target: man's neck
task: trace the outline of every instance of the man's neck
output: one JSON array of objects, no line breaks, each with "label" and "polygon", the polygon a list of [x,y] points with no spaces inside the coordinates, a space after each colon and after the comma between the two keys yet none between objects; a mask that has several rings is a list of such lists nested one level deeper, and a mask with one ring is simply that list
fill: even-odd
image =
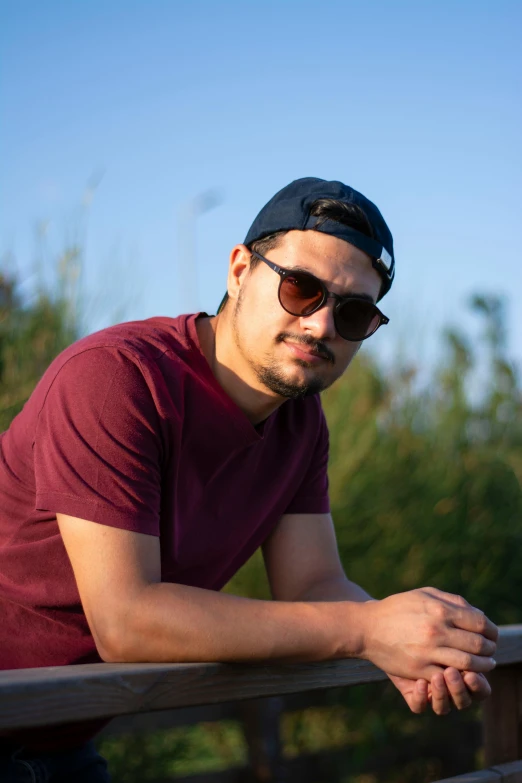
[{"label": "man's neck", "polygon": [[201,349],[217,381],[228,395],[245,414],[255,427],[267,418],[286,400],[270,392],[261,385],[253,370],[241,356],[235,343],[229,323],[221,315],[196,319],[196,327]]}]

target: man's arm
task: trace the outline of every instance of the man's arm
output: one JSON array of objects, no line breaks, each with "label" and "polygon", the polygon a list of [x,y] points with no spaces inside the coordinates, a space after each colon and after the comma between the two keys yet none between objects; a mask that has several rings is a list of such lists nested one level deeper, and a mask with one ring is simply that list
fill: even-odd
[{"label": "man's arm", "polygon": [[[161,582],[159,539],[153,537],[58,514],[59,527],[73,568],[86,615],[101,657],[109,661],[230,661],[277,660],[312,661],[348,657],[365,657],[392,674],[412,679],[429,678],[446,666],[488,672],[494,665],[489,657],[494,648],[495,627],[477,610],[459,606],[421,590],[366,603],[357,600],[297,601],[293,598],[275,601],[261,601],[236,597],[198,588]],[[321,579],[313,578],[318,590]]]},{"label": "man's arm", "polygon": [[[273,597],[277,600],[312,601],[368,601],[372,598],[360,587],[346,578],[339,557],[333,523],[330,514],[285,515],[263,547],[264,558]],[[391,676],[390,678],[402,694],[412,711],[418,713],[423,711],[430,700],[436,714],[445,714],[450,710],[452,702],[459,710],[468,707],[474,701],[481,701],[490,695],[490,686],[483,675],[472,672],[461,673],[452,666],[436,673],[429,684],[424,680],[412,680]],[[448,598],[458,599],[446,594]],[[462,605],[468,604],[460,599]]]},{"label": "man's arm", "polygon": [[[291,603],[253,600],[188,586],[161,582],[160,544],[156,537],[112,527],[58,513],[57,517],[62,537],[71,562],[85,613],[100,655],[106,661],[213,661],[285,659],[290,660],[318,660],[359,654],[363,647],[361,623],[354,620],[351,629],[341,634],[337,632],[337,606],[320,606],[311,602]],[[344,610],[351,616],[351,604]],[[353,605],[355,615],[359,605]]]}]

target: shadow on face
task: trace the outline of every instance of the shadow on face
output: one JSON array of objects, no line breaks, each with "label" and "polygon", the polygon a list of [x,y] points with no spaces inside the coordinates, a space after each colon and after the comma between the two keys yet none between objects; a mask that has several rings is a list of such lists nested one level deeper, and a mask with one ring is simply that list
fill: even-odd
[{"label": "shadow on face", "polygon": [[[360,343],[343,339],[336,331],[333,316],[334,300],[328,299],[323,307],[311,314],[303,316],[289,314],[281,305],[278,296],[281,276],[263,262],[250,263],[248,248],[238,245],[237,272],[237,293],[231,302],[233,334],[240,359],[246,363],[262,387],[279,396],[295,398],[317,393],[331,385],[346,369],[360,347]],[[287,232],[267,254],[270,261],[285,269],[304,270],[322,280],[329,292],[340,296],[357,295],[376,301],[381,287],[381,279],[367,254],[343,240],[314,230]],[[234,275],[234,260],[231,258],[231,274]]]}]

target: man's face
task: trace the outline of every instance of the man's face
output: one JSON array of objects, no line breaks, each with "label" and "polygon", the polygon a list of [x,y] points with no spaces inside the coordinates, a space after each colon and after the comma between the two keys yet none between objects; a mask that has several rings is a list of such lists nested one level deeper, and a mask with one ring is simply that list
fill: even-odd
[{"label": "man's face", "polygon": [[[252,271],[236,275],[237,295],[230,303],[234,338],[240,361],[253,377],[255,386],[279,396],[296,398],[316,393],[328,387],[344,372],[361,345],[341,338],[336,331],[333,319],[335,300],[331,299],[319,310],[308,316],[293,316],[284,310],[278,300],[279,275],[262,262]],[[363,294],[376,301],[381,287],[381,278],[372,266],[370,257],[362,251],[341,239],[315,231],[294,231],[283,236],[275,248],[266,252],[267,259],[286,269],[296,268],[310,272],[323,281],[330,292],[340,295]],[[230,270],[233,277],[234,261]]]}]

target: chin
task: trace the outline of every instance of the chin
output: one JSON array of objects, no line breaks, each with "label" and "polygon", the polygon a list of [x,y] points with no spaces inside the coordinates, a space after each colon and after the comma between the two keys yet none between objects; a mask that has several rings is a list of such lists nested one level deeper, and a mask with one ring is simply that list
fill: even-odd
[{"label": "chin", "polygon": [[[279,396],[288,399],[300,399],[317,394],[327,388],[330,384],[330,382],[316,373],[284,373],[280,368],[270,367],[262,367],[257,371],[258,378],[265,387]],[[304,368],[308,367],[307,363],[303,363]]]}]

